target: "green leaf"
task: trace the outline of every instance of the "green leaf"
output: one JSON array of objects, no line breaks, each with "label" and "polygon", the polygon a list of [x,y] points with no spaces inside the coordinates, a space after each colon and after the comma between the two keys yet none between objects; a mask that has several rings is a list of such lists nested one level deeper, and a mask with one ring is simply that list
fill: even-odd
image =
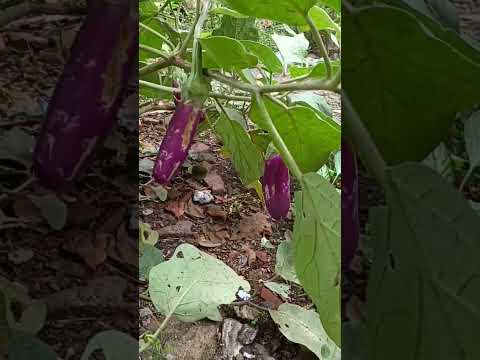
[{"label": "green leaf", "polygon": [[341,10],[341,0],[320,0],[317,2],[321,5],[324,5],[329,7],[335,10],[337,14],[340,14]]},{"label": "green leaf", "polygon": [[67,207],[63,201],[59,199],[56,195],[52,194],[49,194],[40,196],[30,195],[28,196],[34,205],[39,209],[42,216],[45,219],[52,229],[57,230],[61,230],[65,226],[67,215]]},{"label": "green leaf", "polygon": [[242,40],[241,43],[246,47],[247,51],[254,55],[258,58],[260,64],[262,64],[269,72],[274,73],[280,73],[284,70],[281,62],[277,56],[271,48],[257,42],[246,40]]},{"label": "green leaf", "polygon": [[[5,307],[7,324],[9,329],[16,333],[17,332],[34,335],[40,331],[44,325],[47,311],[46,306],[42,301],[31,299],[25,290],[7,280],[0,276],[0,295],[3,295],[3,300]],[[13,312],[14,307],[21,309],[19,314]]]},{"label": "green leaf", "polygon": [[9,347],[8,352],[8,360],[29,360],[33,359],[40,360],[56,360],[57,356],[51,347],[42,341],[30,335],[16,335],[12,340]]},{"label": "green leaf", "polygon": [[258,28],[256,24],[255,18],[249,17],[243,18],[239,18],[227,16],[223,16],[222,19],[221,26],[213,31],[212,36],[224,36],[232,38],[239,40],[253,40],[257,41],[259,38],[259,32]]},{"label": "green leaf", "polygon": [[[409,160],[421,160],[434,149],[447,134],[456,114],[472,107],[478,100],[477,92],[480,81],[480,55],[457,35],[418,13],[413,14],[401,9],[381,5],[358,8],[353,14],[345,14],[343,21],[343,37],[349,40],[349,51],[343,59],[343,78],[349,79],[343,85],[352,102],[374,139],[383,156],[388,163],[393,164]],[[369,85],[369,91],[365,91],[365,84]],[[403,36],[398,38],[399,28]]]},{"label": "green leaf", "polygon": [[226,15],[231,17],[240,18],[248,18],[248,16],[246,15],[244,15],[234,10],[224,7],[218,7],[211,10],[210,13],[220,15]]},{"label": "green leaf", "polygon": [[442,141],[423,161],[423,163],[431,168],[441,175],[451,183],[454,183],[455,177],[452,161],[450,154],[444,143]]},{"label": "green leaf", "polygon": [[239,122],[231,119],[234,114],[240,115],[239,113],[233,110],[229,110],[229,118],[222,112],[215,126],[215,130],[222,140],[230,154],[232,162],[244,185],[250,184],[257,180],[262,176],[263,170],[263,164],[262,157],[260,153],[252,142],[248,134]]},{"label": "green leaf", "polygon": [[[478,235],[480,231],[478,216],[461,194],[442,177],[426,166],[415,163],[407,163],[390,169],[387,175],[388,179],[387,198],[389,206],[386,232],[388,241],[379,241],[380,246],[388,246],[381,253],[394,260],[384,261],[388,266],[376,267],[367,297],[369,301],[369,335],[372,346],[369,359],[441,359],[480,358],[480,349],[476,333],[480,319],[480,283],[477,276],[480,272]],[[398,335],[402,333],[402,343],[398,343]]]},{"label": "green leaf", "polygon": [[222,0],[222,2],[226,4],[231,8],[243,14],[263,19],[268,19],[277,21],[291,25],[302,25],[306,24],[303,14],[308,13],[309,9],[316,4],[316,0],[252,0],[248,1],[242,0]]},{"label": "green leaf", "polygon": [[321,360],[341,360],[341,351],[332,340],[328,337],[316,312],[312,310],[306,310],[297,305],[291,304],[282,304],[278,310],[268,310],[272,318],[280,327],[280,330],[285,337],[292,342],[301,344],[305,346],[317,356]]},{"label": "green leaf", "polygon": [[310,107],[314,110],[323,113],[323,117],[324,116],[332,117],[332,111],[326,100],[324,96],[320,95],[314,91],[304,91],[288,95],[289,105],[301,105],[305,106]]},{"label": "green leaf", "polygon": [[305,37],[306,36],[302,33],[294,36],[287,36],[275,34],[272,37],[280,52],[282,58],[285,65],[296,64],[302,64],[305,62],[307,54],[308,54],[309,42]]},{"label": "green leaf", "polygon": [[80,360],[89,360],[92,354],[97,350],[102,350],[106,360],[129,360],[138,358],[138,341],[127,334],[114,330],[107,330],[109,331],[104,331],[96,335],[89,341],[85,350]]},{"label": "green leaf", "polygon": [[256,57],[248,53],[247,51],[240,41],[224,36],[212,36],[201,40],[200,41],[204,51],[203,66],[206,68],[240,69],[256,67],[258,61]]},{"label": "green leaf", "polygon": [[476,167],[480,166],[480,111],[477,111],[472,114],[465,120],[464,129],[464,134],[466,150],[472,167]]},{"label": "green leaf", "polygon": [[[324,30],[339,31],[340,27],[333,21],[329,15],[325,10],[318,6],[314,6],[310,11],[309,14],[312,19],[315,26],[318,30]],[[311,30],[308,25],[302,28],[302,30],[307,31]]]},{"label": "green leaf", "polygon": [[191,322],[206,318],[216,321],[222,320],[218,309],[219,305],[232,303],[236,298],[236,293],[241,289],[250,291],[250,284],[221,261],[210,255],[202,252],[192,245],[184,243],[177,248],[171,259],[156,266],[150,271],[149,288],[150,296],[157,310],[164,315],[171,311],[172,307],[183,294],[185,289],[192,288],[175,310],[174,314],[180,321]]},{"label": "green leaf", "polygon": [[[313,68],[309,67],[305,67],[291,66],[289,68],[289,72],[292,77],[297,77],[308,74],[308,78],[325,78],[327,74],[325,64],[322,60],[321,62],[317,63]],[[339,60],[335,60],[330,62],[331,63],[333,75],[334,75],[341,69],[341,64]]]},{"label": "green leaf", "polygon": [[286,299],[290,298],[289,297],[290,285],[286,284],[275,282],[268,281],[263,284],[269,289]]},{"label": "green leaf", "polygon": [[161,250],[147,243],[144,243],[143,248],[142,254],[139,261],[139,278],[143,281],[147,280],[151,269],[155,266],[159,264],[164,261],[163,254]]},{"label": "green leaf", "polygon": [[[264,101],[268,111],[276,127],[296,161],[302,171],[307,172],[317,171],[323,164],[327,162],[331,152],[340,149],[340,127],[333,123],[332,119],[320,117],[318,113],[307,107],[297,106],[291,107],[287,109],[265,97]],[[253,102],[249,118],[262,128],[266,129],[264,121],[259,111],[257,103]]]},{"label": "green leaf", "polygon": [[335,343],[340,346],[341,319],[340,314],[340,278],[341,274],[340,243],[340,195],[332,185],[315,172],[304,175],[303,190],[295,193],[295,218],[294,229],[295,261],[296,271],[302,285],[315,304],[326,332]]},{"label": "green leaf", "polygon": [[139,19],[140,21],[144,21],[146,19],[153,17],[157,15],[159,11],[159,9],[154,0],[140,0],[139,3],[139,13],[140,17]]},{"label": "green leaf", "polygon": [[4,133],[0,142],[0,160],[11,160],[19,163],[28,168],[30,168],[32,161],[32,156],[35,144],[34,137],[18,127],[15,127]]},{"label": "green leaf", "polygon": [[152,230],[150,225],[146,223],[142,222],[139,222],[139,239],[141,243],[148,244],[152,246],[153,246],[158,242],[159,236],[158,232],[154,230]]}]

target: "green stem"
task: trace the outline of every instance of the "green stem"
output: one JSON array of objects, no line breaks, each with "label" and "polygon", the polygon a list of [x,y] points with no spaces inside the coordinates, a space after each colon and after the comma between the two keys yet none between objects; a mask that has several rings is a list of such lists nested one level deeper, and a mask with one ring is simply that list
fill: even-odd
[{"label": "green stem", "polygon": [[330,62],[329,55],[328,57],[328,52],[322,39],[321,36],[310,15],[308,13],[304,15],[307,22],[310,28],[313,35],[313,37],[315,41],[319,47],[320,53],[324,60],[327,74],[327,78],[331,78],[332,74],[332,68]]},{"label": "green stem", "polygon": [[476,167],[471,165],[470,166],[466,174],[463,179],[461,184],[459,188],[459,192],[462,192],[463,189],[466,184],[473,173]]},{"label": "green stem", "polygon": [[[162,85],[149,82],[143,80],[139,80],[139,85],[143,86],[157,90],[173,93],[181,93],[181,89]],[[251,101],[251,97],[238,95],[233,95],[211,92],[208,96],[217,99],[221,99],[237,101]]]},{"label": "green stem", "polygon": [[[193,287],[199,281],[193,281],[178,299],[159,327],[152,336],[154,339],[158,338],[160,334],[163,330],[171,318],[174,314],[176,310],[181,303],[185,297],[191,290]],[[148,341],[140,348],[139,353],[142,353],[148,349],[152,345],[152,341]]]},{"label": "green stem", "polygon": [[140,44],[139,43],[139,48],[157,55],[164,59],[164,60],[169,58],[169,56],[160,50],[157,49],[146,45]]},{"label": "green stem", "polygon": [[261,94],[258,90],[255,94],[256,100],[259,107],[260,113],[265,122],[267,129],[271,134],[275,145],[279,151],[282,158],[294,176],[301,182],[303,178],[303,174],[284,141],[274,124],[266,107]]},{"label": "green stem", "polygon": [[172,50],[175,49],[175,45],[166,37],[155,30],[144,24],[140,22],[139,25],[142,28],[153,34],[158,37],[164,41],[170,46]]},{"label": "green stem", "polygon": [[352,143],[355,149],[359,154],[369,169],[374,175],[378,182],[385,188],[387,184],[386,175],[387,166],[379,151],[365,126],[359,116],[345,91],[342,90],[342,113],[345,120],[342,122],[342,132],[345,133]]}]

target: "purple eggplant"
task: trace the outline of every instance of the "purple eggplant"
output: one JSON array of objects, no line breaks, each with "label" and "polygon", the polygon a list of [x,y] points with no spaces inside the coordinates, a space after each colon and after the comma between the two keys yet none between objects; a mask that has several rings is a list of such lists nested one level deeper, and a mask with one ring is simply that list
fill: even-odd
[{"label": "purple eggplant", "polygon": [[204,117],[203,110],[192,104],[178,101],[175,112],[170,121],[166,134],[161,143],[154,167],[153,174],[155,181],[161,184],[166,184],[173,178],[187,157],[195,135],[198,124]]},{"label": "purple eggplant", "polygon": [[263,188],[266,206],[269,213],[273,218],[278,220],[287,216],[290,206],[290,180],[289,171],[279,155],[276,155],[265,162],[265,165],[263,179]]},{"label": "purple eggplant", "polygon": [[116,116],[123,96],[127,88],[129,76],[133,67],[137,65],[138,39],[138,17],[130,1],[90,0],[88,4],[88,14],[78,33],[62,75],[58,82],[48,108],[45,120],[38,139],[34,153],[34,171],[40,182],[46,186],[58,189],[68,187],[76,177],[95,148],[111,131],[116,121]]},{"label": "purple eggplant", "polygon": [[358,175],[357,164],[355,155],[345,141],[342,141],[342,178],[341,185],[342,219],[341,223],[342,229],[342,268],[348,269],[354,256],[359,244],[360,230],[359,218]]}]

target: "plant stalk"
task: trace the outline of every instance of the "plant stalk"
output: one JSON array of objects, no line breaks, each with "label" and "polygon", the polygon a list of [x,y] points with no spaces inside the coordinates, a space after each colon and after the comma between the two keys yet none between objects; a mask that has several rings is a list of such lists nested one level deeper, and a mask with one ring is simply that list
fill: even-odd
[{"label": "plant stalk", "polygon": [[294,176],[302,183],[303,178],[303,174],[295,160],[289,150],[283,139],[279,133],[273,122],[262,98],[261,93],[257,91],[255,94],[256,100],[259,107],[260,112],[267,126],[267,129],[271,134],[275,145],[279,151],[282,158]]},{"label": "plant stalk", "polygon": [[310,28],[313,35],[313,37],[315,41],[319,47],[320,53],[324,60],[327,74],[327,78],[331,78],[332,74],[332,69],[330,61],[327,50],[319,32],[313,21],[313,20],[309,14],[305,14],[305,19],[307,22]]},{"label": "plant stalk", "polygon": [[369,169],[374,175],[376,179],[383,188],[386,188],[387,183],[386,174],[387,165],[380,153],[370,134],[361,120],[359,116],[345,91],[342,89],[342,109],[344,120],[342,123],[342,129]]}]

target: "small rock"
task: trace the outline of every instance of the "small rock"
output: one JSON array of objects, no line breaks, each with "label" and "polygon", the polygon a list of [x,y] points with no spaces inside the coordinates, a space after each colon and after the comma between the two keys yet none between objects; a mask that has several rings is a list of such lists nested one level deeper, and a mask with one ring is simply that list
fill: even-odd
[{"label": "small rock", "polygon": [[258,333],[258,329],[256,329],[250,326],[246,325],[244,325],[238,336],[238,339],[241,344],[246,345],[252,344],[256,337]]},{"label": "small rock", "polygon": [[247,292],[243,290],[239,290],[237,293],[238,298],[242,300],[242,301],[246,301],[250,299],[251,295]]},{"label": "small rock", "polygon": [[209,190],[204,190],[200,191],[198,190],[194,192],[193,198],[194,202],[197,202],[201,204],[208,204],[210,203],[215,199]]},{"label": "small rock", "polygon": [[252,321],[258,318],[259,314],[258,310],[257,310],[250,306],[246,305],[239,306],[241,307],[236,306],[235,305],[234,310],[236,314],[239,318]]},{"label": "small rock", "polygon": [[142,212],[142,213],[144,216],[148,216],[152,214],[153,214],[154,210],[153,212],[153,209],[144,209]]}]

